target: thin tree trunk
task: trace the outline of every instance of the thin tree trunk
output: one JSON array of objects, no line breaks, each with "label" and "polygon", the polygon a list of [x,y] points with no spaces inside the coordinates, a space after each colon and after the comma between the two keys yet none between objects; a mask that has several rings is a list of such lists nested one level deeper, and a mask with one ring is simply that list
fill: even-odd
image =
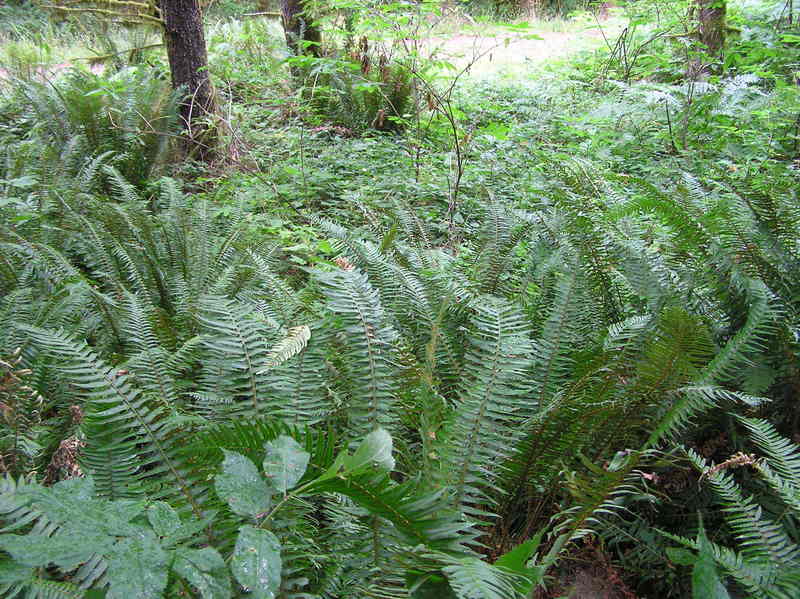
[{"label": "thin tree trunk", "polygon": [[189,153],[205,160],[213,158],[216,141],[216,136],[213,128],[208,121],[216,112],[215,94],[208,72],[207,51],[204,36],[202,16],[198,0],[160,0],[159,4],[164,25],[164,37],[171,74],[173,88],[184,90],[185,96],[180,108],[181,119],[186,132],[187,146]]},{"label": "thin tree trunk", "polygon": [[727,11],[726,0],[697,0],[698,22],[698,39],[707,49],[708,53],[714,56],[720,56],[725,44],[726,36],[726,13]]},{"label": "thin tree trunk", "polygon": [[282,13],[284,29],[287,45],[295,55],[306,55],[319,56],[321,45],[321,33],[318,27],[313,23],[313,19],[305,10],[304,0],[281,0]]}]

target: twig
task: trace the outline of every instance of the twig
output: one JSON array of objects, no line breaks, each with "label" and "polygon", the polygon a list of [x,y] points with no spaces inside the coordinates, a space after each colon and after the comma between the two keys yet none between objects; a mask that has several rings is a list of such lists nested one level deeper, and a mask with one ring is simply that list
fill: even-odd
[{"label": "twig", "polygon": [[263,12],[245,13],[241,16],[246,17],[267,16],[271,16],[281,18],[283,15],[279,12],[270,12],[267,11]]}]

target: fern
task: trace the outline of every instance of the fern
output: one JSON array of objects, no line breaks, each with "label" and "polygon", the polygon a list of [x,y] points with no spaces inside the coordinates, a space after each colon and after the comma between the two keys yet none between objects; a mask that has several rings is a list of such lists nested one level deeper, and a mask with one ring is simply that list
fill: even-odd
[{"label": "fern", "polygon": [[233,402],[232,413],[248,413],[252,416],[269,414],[269,392],[264,371],[270,356],[267,332],[253,317],[250,308],[235,301],[218,296],[201,297],[199,304],[198,319],[205,334],[203,343],[207,375],[200,392],[228,399]]},{"label": "fern", "polygon": [[348,430],[355,434],[362,435],[377,427],[384,427],[392,431],[396,418],[395,407],[396,399],[393,382],[399,375],[399,361],[394,345],[398,335],[389,322],[374,290],[364,274],[354,269],[350,269],[316,274],[326,296],[328,309],[340,319],[339,329],[344,337],[344,350],[341,356],[343,366],[347,371],[349,401],[347,405]]},{"label": "fern", "polygon": [[509,440],[518,436],[514,426],[522,422],[529,387],[522,381],[522,375],[529,366],[531,358],[531,346],[528,327],[519,311],[507,302],[486,295],[481,305],[476,306],[472,318],[465,362],[460,404],[447,432],[448,448],[442,465],[450,471],[449,479],[455,504],[469,513],[481,513],[479,506],[485,503],[494,487],[492,483],[498,473],[490,467],[508,456]]},{"label": "fern", "polygon": [[178,432],[170,423],[166,413],[147,395],[132,387],[127,374],[109,367],[92,352],[85,343],[76,342],[63,332],[52,332],[31,327],[27,329],[33,339],[49,355],[59,360],[59,370],[69,379],[77,392],[75,398],[83,406],[85,414],[82,430],[87,440],[87,447],[82,457],[84,465],[94,475],[98,495],[112,499],[141,496],[145,490],[147,479],[158,478],[163,487],[157,494],[166,497],[181,496],[184,502],[192,508],[197,509],[194,493],[183,476],[181,464],[177,462]]}]

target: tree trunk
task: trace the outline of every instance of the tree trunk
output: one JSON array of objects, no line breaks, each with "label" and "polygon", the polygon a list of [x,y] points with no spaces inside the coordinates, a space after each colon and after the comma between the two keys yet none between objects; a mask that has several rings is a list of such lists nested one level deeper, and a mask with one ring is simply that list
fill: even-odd
[{"label": "tree trunk", "polygon": [[715,56],[719,56],[724,48],[726,37],[726,0],[697,0],[698,22],[698,39],[706,48],[709,54]]},{"label": "tree trunk", "polygon": [[185,95],[180,107],[180,114],[186,135],[188,152],[204,160],[210,160],[214,154],[216,136],[209,120],[216,112],[215,93],[208,73],[207,51],[204,36],[202,16],[198,0],[158,0],[164,25],[164,37],[171,74],[173,89],[183,89]]},{"label": "tree trunk", "polygon": [[295,55],[310,55],[318,57],[320,53],[321,43],[321,32],[313,22],[312,17],[306,13],[304,0],[281,0],[283,22],[287,45]]}]

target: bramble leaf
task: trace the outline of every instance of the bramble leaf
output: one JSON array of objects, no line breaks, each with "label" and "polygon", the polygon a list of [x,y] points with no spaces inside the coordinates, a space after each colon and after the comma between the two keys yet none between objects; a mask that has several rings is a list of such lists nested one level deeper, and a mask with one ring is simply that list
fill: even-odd
[{"label": "bramble leaf", "polygon": [[240,531],[233,554],[231,569],[236,580],[248,589],[254,599],[275,599],[280,585],[282,564],[280,553],[280,543],[273,533],[265,530],[257,529],[251,526],[243,526]]}]

